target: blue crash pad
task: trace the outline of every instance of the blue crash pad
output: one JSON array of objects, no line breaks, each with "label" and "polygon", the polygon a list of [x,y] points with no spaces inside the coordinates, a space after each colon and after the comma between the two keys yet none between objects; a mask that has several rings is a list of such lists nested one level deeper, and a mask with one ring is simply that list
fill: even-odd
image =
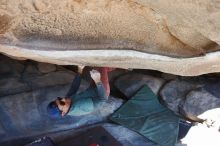
[{"label": "blue crash pad", "polygon": [[137,132],[145,137],[162,146],[174,146],[176,142],[178,136],[179,124],[179,118],[171,111],[159,103],[158,99],[157,98],[153,92],[146,86],[143,86],[138,92],[117,111],[112,115],[111,120],[119,124]]}]

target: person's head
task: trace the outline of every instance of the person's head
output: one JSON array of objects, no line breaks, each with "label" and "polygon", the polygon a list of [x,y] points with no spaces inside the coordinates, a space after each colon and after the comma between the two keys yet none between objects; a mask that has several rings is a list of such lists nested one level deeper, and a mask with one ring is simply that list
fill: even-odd
[{"label": "person's head", "polygon": [[54,118],[64,116],[68,113],[70,107],[71,101],[71,99],[69,98],[62,97],[58,97],[57,99],[49,103],[47,107],[47,112],[49,116]]}]

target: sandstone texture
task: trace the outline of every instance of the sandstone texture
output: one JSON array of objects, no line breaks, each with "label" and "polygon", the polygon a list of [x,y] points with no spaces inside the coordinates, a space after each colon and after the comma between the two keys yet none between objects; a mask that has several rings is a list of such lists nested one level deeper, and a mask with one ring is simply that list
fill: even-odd
[{"label": "sandstone texture", "polygon": [[174,74],[190,76],[216,72],[220,72],[220,54],[219,50],[220,38],[220,2],[217,0],[176,0],[158,0],[154,1],[150,0],[52,0],[0,0],[0,52],[19,59],[31,59],[37,61],[63,65],[76,65],[81,64],[89,66],[106,66],[124,68],[132,68],[151,69]]}]

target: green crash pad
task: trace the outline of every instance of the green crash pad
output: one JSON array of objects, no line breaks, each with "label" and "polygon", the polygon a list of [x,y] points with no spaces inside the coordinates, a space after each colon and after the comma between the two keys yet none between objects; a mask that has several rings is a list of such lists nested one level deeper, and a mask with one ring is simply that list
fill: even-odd
[{"label": "green crash pad", "polygon": [[135,95],[113,114],[110,118],[113,122],[117,123],[130,129],[137,132],[145,137],[162,146],[174,146],[177,140],[179,128],[179,118],[171,111],[159,103],[159,102],[156,96],[147,86],[143,86]]}]

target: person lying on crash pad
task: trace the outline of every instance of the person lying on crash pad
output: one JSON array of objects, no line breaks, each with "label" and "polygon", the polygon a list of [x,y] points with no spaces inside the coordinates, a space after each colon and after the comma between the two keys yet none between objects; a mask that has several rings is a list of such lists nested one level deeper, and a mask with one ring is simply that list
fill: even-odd
[{"label": "person lying on crash pad", "polygon": [[[55,100],[49,103],[47,107],[47,111],[48,115],[52,118],[56,118],[65,116],[66,115],[75,116],[79,116],[88,114],[96,110],[97,109],[108,99],[109,93],[108,72],[108,68],[101,68],[99,73],[98,71],[93,69],[94,70],[90,71],[90,75],[93,80],[95,84],[90,84],[90,87],[84,91],[78,94],[76,94],[76,93],[79,88],[81,81],[81,75],[83,71],[84,66],[78,66],[78,72],[72,83],[71,87],[66,96],[62,97],[59,97]],[[105,83],[103,86],[103,82]]]}]

